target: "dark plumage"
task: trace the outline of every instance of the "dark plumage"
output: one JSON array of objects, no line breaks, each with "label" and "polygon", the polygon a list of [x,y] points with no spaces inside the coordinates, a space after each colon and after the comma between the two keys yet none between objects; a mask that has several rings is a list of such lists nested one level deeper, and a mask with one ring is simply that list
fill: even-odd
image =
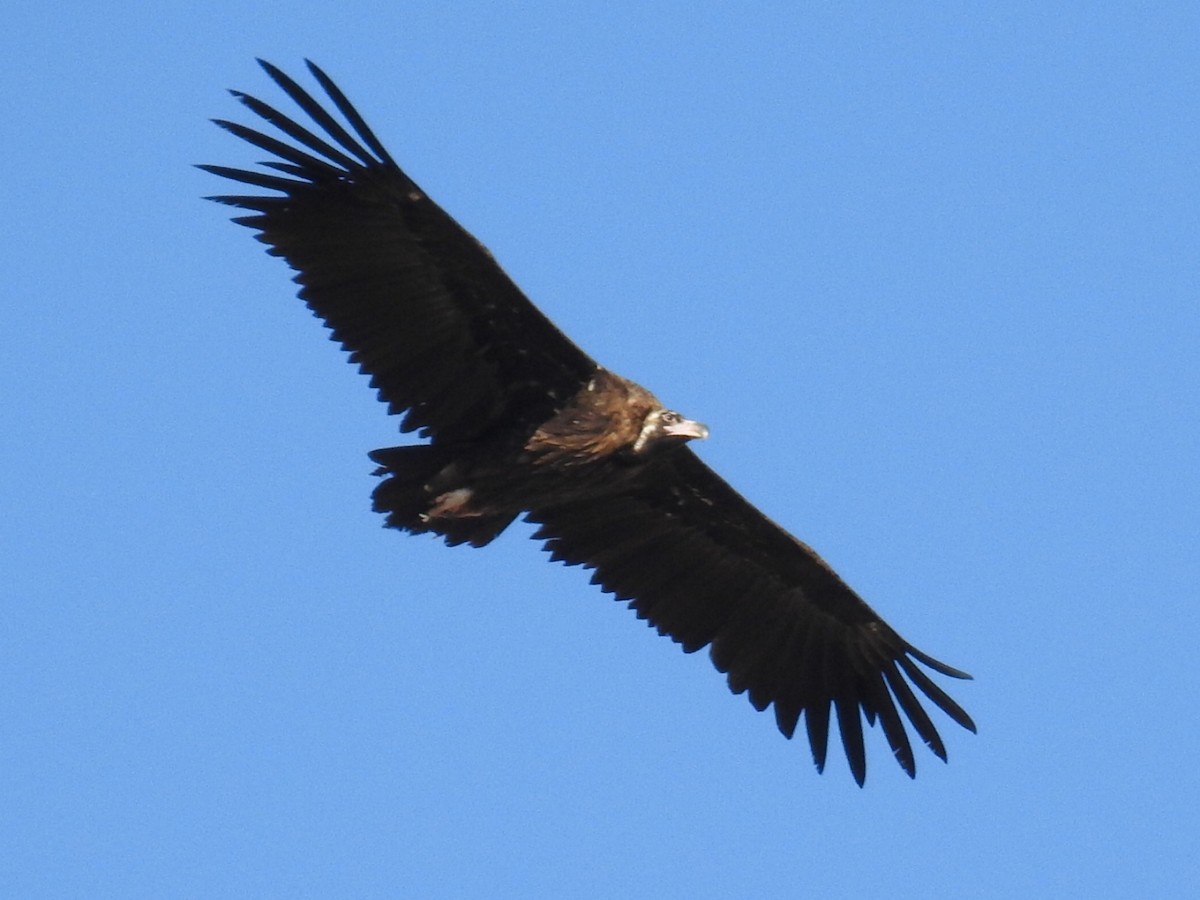
[{"label": "dark plumage", "polygon": [[802,715],[818,770],[824,768],[832,709],[852,773],[861,785],[867,772],[861,720],[880,725],[901,767],[912,776],[916,766],[903,718],[938,757],[947,758],[943,742],[912,687],[972,732],[973,722],[915,663],[956,679],[970,677],[920,652],[881,620],[816,553],[763,516],[684,445],[708,429],[665,408],[649,391],[598,366],[532,305],[483,248],[403,173],[331,79],[310,62],[309,68],[349,128],[276,67],[261,65],[319,129],[320,135],[247,94],[233,95],[292,142],[287,142],[225,120],[217,124],[274,156],[264,172],[203,165],[213,173],[272,193],[212,197],[249,213],[234,220],[257,230],[259,239],[297,271],[301,297],[332,331],[407,432],[417,430],[429,443],[378,450],[371,454],[384,478],[374,492],[374,506],[393,528],[441,535],[450,544],[487,545],[519,514],[540,525],[536,534],[555,559],[596,569],[593,580],[691,653],[710,644],[713,662],[759,711],[773,704],[779,730],[791,738]]}]

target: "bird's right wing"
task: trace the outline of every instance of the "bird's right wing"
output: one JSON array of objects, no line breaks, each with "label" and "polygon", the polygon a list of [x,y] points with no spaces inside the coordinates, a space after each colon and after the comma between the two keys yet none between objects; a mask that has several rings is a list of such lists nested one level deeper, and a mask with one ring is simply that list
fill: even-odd
[{"label": "bird's right wing", "polygon": [[936,756],[947,758],[943,741],[912,688],[916,688],[957,723],[975,731],[969,715],[920,669],[917,662],[950,677],[970,677],[918,651],[883,621],[813,550],[772,522],[704,464],[689,448],[666,452],[633,486],[603,495],[533,510],[527,518],[542,525],[537,533],[555,559],[596,569],[593,581],[629,604],[637,613],[691,652],[711,644],[711,658],[736,694],[747,690],[751,703],[760,711],[773,704],[779,729],[791,738],[802,712],[816,765],[824,768],[832,707],[853,776],[862,785],[867,768],[860,714],[870,726],[878,719],[897,761],[911,777],[916,766],[901,711]]}]

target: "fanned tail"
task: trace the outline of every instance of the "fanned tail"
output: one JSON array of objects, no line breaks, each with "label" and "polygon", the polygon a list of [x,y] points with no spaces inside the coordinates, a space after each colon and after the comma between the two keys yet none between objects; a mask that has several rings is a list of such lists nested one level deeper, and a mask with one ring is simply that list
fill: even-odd
[{"label": "fanned tail", "polygon": [[432,533],[441,535],[450,546],[466,543],[480,548],[493,540],[516,518],[514,513],[477,513],[470,509],[471,489],[457,482],[453,455],[435,445],[411,445],[374,450],[368,456],[380,466],[374,474],[387,477],[373,491],[373,509],[386,515],[386,525],[415,534]]}]

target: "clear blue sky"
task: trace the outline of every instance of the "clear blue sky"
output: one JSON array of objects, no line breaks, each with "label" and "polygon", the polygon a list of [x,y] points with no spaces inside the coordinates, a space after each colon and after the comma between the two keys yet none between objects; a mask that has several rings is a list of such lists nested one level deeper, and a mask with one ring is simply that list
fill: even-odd
[{"label": "clear blue sky", "polygon": [[[1005,4],[1006,12],[947,12],[938,5],[540,4],[233,4],[18,4],[0,35],[3,405],[0,466],[0,897],[843,897],[1182,896],[1196,885],[1200,493],[1200,9],[1194,4]],[[893,625],[921,648],[977,676],[953,692],[980,723],[975,737],[944,721],[950,765],[923,751],[910,783],[872,730],[867,788],[856,788],[840,756],[818,777],[805,744],[786,741],[698,655],[685,656],[572,570],[550,565],[522,527],[480,552],[387,532],[369,508],[370,449],[395,442],[395,423],[295,298],[288,271],[202,196],[222,187],[191,163],[247,164],[262,156],[206,122],[242,114],[228,86],[279,100],[254,55],[297,73],[310,55],[338,80],[403,166],[491,249],[536,302],[588,351],[713,428],[701,454],[765,511],[822,552]]]}]

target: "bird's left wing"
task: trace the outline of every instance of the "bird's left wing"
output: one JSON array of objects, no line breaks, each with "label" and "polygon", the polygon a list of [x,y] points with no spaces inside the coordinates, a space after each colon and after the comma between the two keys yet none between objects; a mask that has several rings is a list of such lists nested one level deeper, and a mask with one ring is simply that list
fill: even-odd
[{"label": "bird's left wing", "polygon": [[590,378],[596,364],[549,321],[506,275],[487,250],[435,203],[397,165],[357,111],[324,72],[310,62],[309,67],[344,123],[278,68],[261,61],[263,68],[317,127],[317,133],[260,100],[237,91],[232,94],[282,137],[221,119],[216,124],[273,156],[264,171],[205,165],[207,171],[272,193],[223,195],[211,198],[250,212],[234,220],[258,230],[260,240],[297,270],[300,295],[361,367],[393,413],[406,412],[402,430],[419,429],[435,441],[469,440],[497,424],[529,431],[553,415]]},{"label": "bird's left wing", "polygon": [[663,454],[633,486],[604,495],[533,510],[527,518],[541,526],[537,534],[555,559],[596,569],[593,581],[629,604],[643,618],[691,652],[711,644],[711,658],[736,694],[745,691],[759,711],[773,703],[779,730],[791,738],[802,712],[817,769],[825,764],[831,709],[835,712],[842,741],[854,777],[862,785],[866,771],[862,718],[871,726],[877,719],[899,764],[912,777],[916,764],[901,713],[936,755],[946,759],[944,743],[912,688],[916,688],[960,725],[974,731],[972,720],[916,663],[955,678],[971,677],[920,652],[884,622],[814,551],[772,522],[705,465],[689,448]]}]

